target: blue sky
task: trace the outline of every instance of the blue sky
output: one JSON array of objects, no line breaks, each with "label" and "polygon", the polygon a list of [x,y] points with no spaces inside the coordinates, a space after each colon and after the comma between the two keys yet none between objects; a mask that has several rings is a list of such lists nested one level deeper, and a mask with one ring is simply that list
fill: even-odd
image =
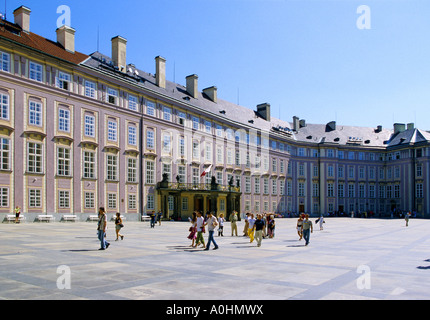
[{"label": "blue sky", "polygon": [[[111,56],[111,38],[119,34],[128,40],[127,61],[148,72],[155,73],[155,57],[161,55],[167,59],[167,79],[184,85],[186,75],[195,74],[199,75],[199,90],[214,85],[218,87],[218,97],[254,109],[258,104],[268,102],[272,107],[272,116],[291,122],[293,116],[298,116],[310,123],[326,123],[335,119],[339,124],[375,127],[380,124],[391,129],[393,122],[407,123],[414,122],[421,129],[430,130],[430,1],[425,0],[187,0],[99,1],[7,0],[7,19],[13,20],[13,10],[23,4],[31,9],[31,31],[54,40],[58,6],[67,4],[71,10],[71,24],[76,30],[76,50],[88,54],[97,50],[97,34],[100,29],[99,46],[101,52]],[[371,30],[358,30],[356,23],[360,16],[356,10],[362,4],[370,8]],[[0,0],[0,12],[3,4]]]}]

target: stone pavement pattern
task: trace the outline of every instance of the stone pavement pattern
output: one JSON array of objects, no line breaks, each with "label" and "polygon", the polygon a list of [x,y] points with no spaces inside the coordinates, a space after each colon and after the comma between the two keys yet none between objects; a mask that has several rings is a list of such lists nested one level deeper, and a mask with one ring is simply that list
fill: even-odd
[{"label": "stone pavement pattern", "polygon": [[[125,236],[124,240],[115,242],[114,224],[109,222],[108,236],[111,246],[105,251],[99,251],[99,242],[96,235],[96,223],[46,223],[0,224],[0,299],[49,300],[89,299],[94,300],[119,300],[123,299],[144,300],[219,300],[354,299],[429,299],[428,281],[430,274],[430,221],[411,219],[408,227],[400,220],[388,220],[339,218],[327,220],[323,231],[319,231],[319,226],[315,226],[309,246],[305,247],[303,240],[299,242],[295,227],[297,219],[277,219],[275,239],[264,239],[262,247],[258,248],[245,237],[231,237],[229,222],[224,228],[224,238],[214,237],[221,249],[206,251],[190,248],[191,242],[187,239],[189,223],[165,222],[151,230],[148,222],[128,222],[122,232]],[[71,269],[71,290],[61,290],[57,288],[57,279],[61,276],[56,269],[63,264]],[[370,272],[370,290],[357,285],[365,275],[356,271],[361,266],[366,266]],[[244,226],[241,222],[238,229],[240,234]]]}]

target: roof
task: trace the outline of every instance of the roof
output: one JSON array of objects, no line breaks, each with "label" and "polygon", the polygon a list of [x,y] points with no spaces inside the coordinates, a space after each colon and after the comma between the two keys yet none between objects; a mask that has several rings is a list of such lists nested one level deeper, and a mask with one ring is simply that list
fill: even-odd
[{"label": "roof", "polygon": [[20,26],[5,20],[0,20],[0,37],[10,40],[19,44],[23,45],[52,56],[59,59],[67,61],[74,64],[79,64],[89,57],[89,56],[79,52],[72,53],[65,50],[63,46],[57,42],[52,41],[36,34],[31,32],[24,32]]}]

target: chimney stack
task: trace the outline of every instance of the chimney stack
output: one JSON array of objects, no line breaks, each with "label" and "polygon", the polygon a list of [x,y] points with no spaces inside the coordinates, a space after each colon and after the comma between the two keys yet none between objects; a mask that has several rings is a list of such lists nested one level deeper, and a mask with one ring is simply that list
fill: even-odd
[{"label": "chimney stack", "polygon": [[21,6],[14,11],[14,18],[15,24],[19,25],[22,29],[24,31],[28,33],[30,32],[30,16],[31,10],[25,6]]},{"label": "chimney stack", "polygon": [[270,104],[266,103],[258,105],[257,106],[257,112],[259,116],[265,120],[270,122],[271,120]]},{"label": "chimney stack", "polygon": [[197,99],[198,95],[198,76],[194,74],[193,75],[187,76],[186,79],[186,89],[187,91],[192,97]]},{"label": "chimney stack", "polygon": [[125,73],[126,71],[126,50],[127,40],[124,38],[120,36],[115,36],[117,37],[112,38],[112,59],[114,63],[115,66],[119,68],[119,70]]},{"label": "chimney stack", "polygon": [[406,125],[401,123],[395,123],[394,126],[394,134],[399,133],[405,131]]},{"label": "chimney stack", "polygon": [[75,29],[72,28],[68,26],[64,25],[56,30],[57,36],[57,42],[61,44],[67,52],[68,51],[72,53],[75,53]]},{"label": "chimney stack", "polygon": [[203,93],[212,101],[216,103],[217,103],[217,87],[213,86],[208,88],[207,88],[203,90]]},{"label": "chimney stack", "polygon": [[166,88],[166,59],[160,56],[158,56],[155,58],[156,62],[156,85],[162,88]]},{"label": "chimney stack", "polygon": [[415,128],[414,123],[408,123],[407,126],[407,130],[414,130]]}]

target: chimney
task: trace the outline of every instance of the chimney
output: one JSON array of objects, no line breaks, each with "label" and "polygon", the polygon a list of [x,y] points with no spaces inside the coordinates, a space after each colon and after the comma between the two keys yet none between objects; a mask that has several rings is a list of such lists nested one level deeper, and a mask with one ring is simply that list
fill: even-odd
[{"label": "chimney", "polygon": [[68,26],[64,25],[56,30],[57,36],[57,42],[61,44],[67,52],[68,51],[72,53],[75,53],[75,29],[72,28]]},{"label": "chimney", "polygon": [[376,131],[374,132],[378,133],[382,132],[383,127],[381,126],[383,125],[378,125]]},{"label": "chimney", "polygon": [[125,73],[126,71],[126,50],[127,40],[124,38],[120,36],[115,36],[117,37],[112,38],[112,59],[114,63],[115,66],[119,68],[119,70]]},{"label": "chimney", "polygon": [[414,130],[415,128],[414,123],[408,123],[407,126],[407,130]]},{"label": "chimney", "polygon": [[265,103],[257,106],[257,112],[259,116],[265,120],[270,122],[271,120],[270,104],[266,103]]},{"label": "chimney", "polygon": [[326,132],[328,132],[335,131],[336,129],[336,121],[333,121],[329,122],[326,126]]},{"label": "chimney", "polygon": [[397,123],[395,123],[394,126],[394,134],[399,133],[405,131],[405,124]]},{"label": "chimney", "polygon": [[300,128],[308,126],[306,124],[306,120],[305,119],[301,119],[299,122],[299,126]]},{"label": "chimney", "polygon": [[293,130],[296,132],[298,132],[299,128],[299,124],[300,120],[297,116],[294,116],[293,119]]},{"label": "chimney", "polygon": [[28,33],[30,32],[30,16],[31,10],[24,6],[22,6],[18,8],[13,12],[14,14],[15,24],[19,25],[22,29],[24,31]]},{"label": "chimney", "polygon": [[203,90],[203,93],[208,96],[209,99],[214,102],[217,103],[217,87],[213,86],[208,88],[207,88]]},{"label": "chimney", "polygon": [[194,98],[197,98],[198,96],[198,76],[194,74],[193,75],[187,76],[186,79],[186,89],[189,94]]},{"label": "chimney", "polygon": [[155,58],[156,62],[156,85],[162,88],[166,88],[166,59],[160,56],[158,56]]}]

